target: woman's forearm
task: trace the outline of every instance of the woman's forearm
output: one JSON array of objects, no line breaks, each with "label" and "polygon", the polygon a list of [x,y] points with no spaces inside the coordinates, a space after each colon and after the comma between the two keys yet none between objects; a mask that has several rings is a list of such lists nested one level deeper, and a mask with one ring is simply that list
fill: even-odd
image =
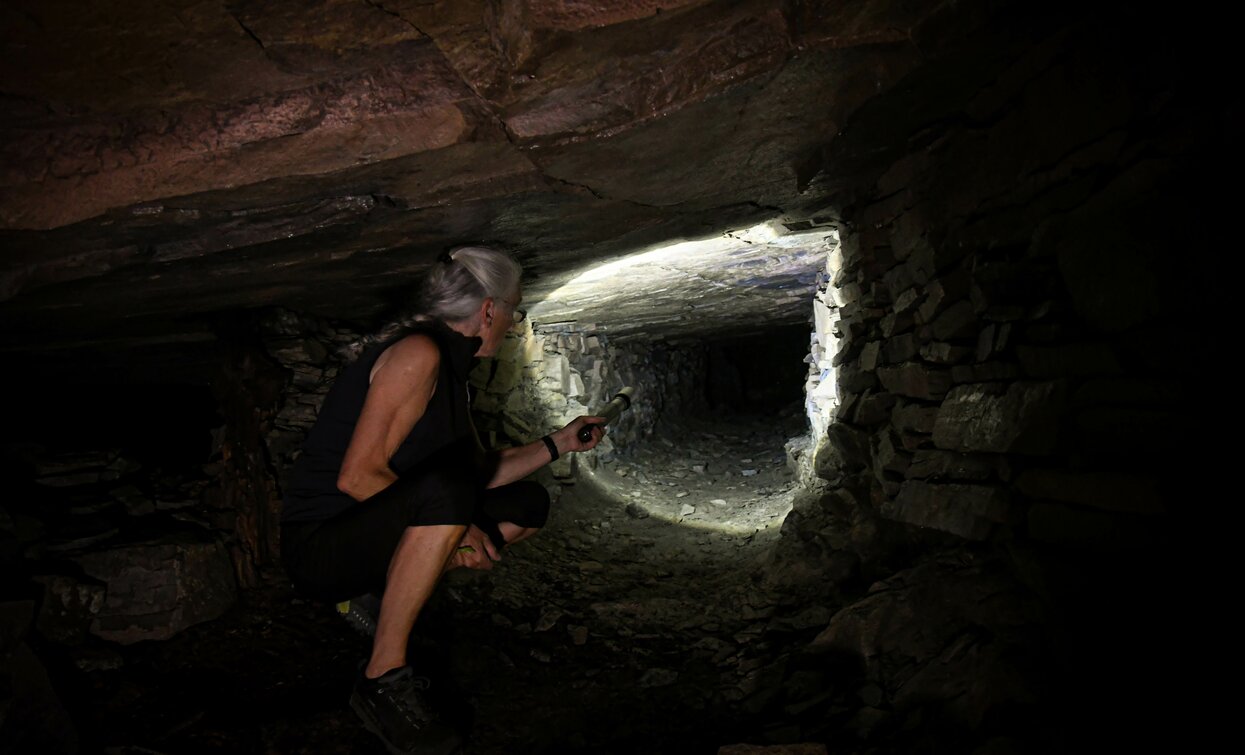
[{"label": "woman's forearm", "polygon": [[[550,451],[541,439],[521,446],[502,449],[495,452],[497,459],[493,476],[485,487],[492,488],[502,486],[524,478],[552,461]],[[550,436],[557,446],[557,438],[555,434]],[[559,456],[563,453],[563,449],[559,446]]]},{"label": "woman's forearm", "polygon": [[[603,436],[604,418],[595,416],[580,416],[564,427],[547,435],[556,449],[555,455],[542,438],[519,447],[508,448],[495,452],[497,461],[491,478],[485,487],[492,488],[511,483],[524,478],[541,467],[566,454],[590,450],[595,447]],[[585,431],[586,440],[579,437],[580,430]]]}]

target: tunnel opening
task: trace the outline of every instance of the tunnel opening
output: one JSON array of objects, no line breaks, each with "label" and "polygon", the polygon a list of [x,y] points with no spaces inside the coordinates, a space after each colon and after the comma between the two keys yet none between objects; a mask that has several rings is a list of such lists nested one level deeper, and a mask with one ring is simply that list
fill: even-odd
[{"label": "tunnel opening", "polygon": [[582,470],[608,495],[623,501],[632,516],[652,516],[684,527],[763,540],[774,534],[788,512],[800,481],[792,450],[807,447],[809,427],[802,410],[809,337],[806,327],[796,325],[774,330],[770,335],[720,338],[697,344],[655,344],[647,354],[639,342],[626,346],[634,363],[653,364],[651,371],[635,370],[638,402],[649,396],[656,401],[646,427],[624,437]]},{"label": "tunnel opening", "polygon": [[769,222],[696,240],[675,240],[524,286],[532,321],[512,335],[496,361],[476,376],[478,422],[492,446],[526,442],[580,415],[592,415],[626,385],[634,389],[632,405],[609,427],[607,437],[594,454],[552,466],[557,480],[582,479],[633,517],[652,517],[684,527],[767,541],[776,535],[798,489],[807,481],[807,453],[833,413],[834,304],[826,295],[838,245],[837,231],[829,224]]},{"label": "tunnel opening", "polygon": [[[524,442],[580,414],[591,414],[623,386],[635,388],[634,399],[594,452],[559,460],[538,474],[555,498],[545,531],[507,552],[504,576],[490,582],[466,572],[447,574],[445,590],[430,611],[429,631],[462,645],[467,631],[477,640],[456,662],[486,666],[539,664],[532,678],[580,693],[572,708],[517,701],[500,689],[477,700],[491,738],[521,744],[557,732],[552,748],[591,749],[607,741],[622,749],[658,741],[686,751],[707,751],[726,737],[742,737],[747,725],[725,713],[729,706],[703,707],[707,699],[750,696],[747,680],[733,689],[735,668],[746,678],[764,652],[764,643],[748,646],[776,605],[773,563],[784,539],[783,524],[808,482],[800,470],[810,443],[809,392],[821,370],[815,319],[810,311],[828,262],[823,238],[801,288],[798,316],[754,314],[747,326],[710,329],[689,337],[675,328],[652,326],[646,334],[617,338],[609,320],[541,322],[512,337],[498,361],[477,375],[479,421],[492,443]],[[804,631],[828,618],[822,610],[796,606],[801,617],[777,632]],[[737,322],[729,309],[698,312],[697,322]],[[616,711],[636,706],[648,711],[641,720],[622,720]],[[631,297],[624,277],[613,280],[619,298]],[[534,731],[522,723],[535,717],[548,725]],[[782,300],[792,294],[777,288],[767,295]]]},{"label": "tunnel opening", "polygon": [[802,390],[807,370],[805,366],[809,340],[807,329],[799,327],[788,327],[763,336],[756,335],[710,342],[706,347],[705,382],[706,401],[710,411],[721,414],[759,414],[787,410],[803,401]]}]

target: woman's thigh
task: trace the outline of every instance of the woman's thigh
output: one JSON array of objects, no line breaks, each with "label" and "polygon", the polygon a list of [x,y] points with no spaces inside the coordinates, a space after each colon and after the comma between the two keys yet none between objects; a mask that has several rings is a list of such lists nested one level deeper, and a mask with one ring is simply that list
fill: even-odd
[{"label": "woman's thigh", "polygon": [[468,525],[478,516],[479,498],[474,475],[469,468],[455,465],[422,467],[400,478],[383,491],[298,535],[285,562],[297,588],[310,596],[332,601],[344,600],[364,593],[382,591],[388,567],[401,536],[407,527],[435,525]]},{"label": "woman's thigh", "polygon": [[524,528],[541,528],[546,523],[550,506],[549,494],[540,483],[525,480],[482,491],[478,513],[473,523],[488,535],[498,549],[506,545],[506,539],[498,526],[501,522],[510,522]]}]

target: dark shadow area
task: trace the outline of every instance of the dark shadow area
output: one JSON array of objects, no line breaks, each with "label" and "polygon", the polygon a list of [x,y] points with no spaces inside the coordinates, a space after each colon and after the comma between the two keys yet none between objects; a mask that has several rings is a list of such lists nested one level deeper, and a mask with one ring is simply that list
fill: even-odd
[{"label": "dark shadow area", "polygon": [[36,444],[53,453],[110,448],[138,462],[181,472],[207,462],[212,450],[212,430],[223,422],[208,386],[180,383],[91,381],[84,375],[77,380],[59,383],[49,379],[8,387],[17,400],[12,402],[4,437],[0,441],[6,444]]},{"label": "dark shadow area", "polygon": [[808,374],[809,332],[807,327],[777,329],[771,334],[710,342],[707,346],[704,384],[707,404],[714,412],[766,413],[785,408],[802,399],[804,382]]}]

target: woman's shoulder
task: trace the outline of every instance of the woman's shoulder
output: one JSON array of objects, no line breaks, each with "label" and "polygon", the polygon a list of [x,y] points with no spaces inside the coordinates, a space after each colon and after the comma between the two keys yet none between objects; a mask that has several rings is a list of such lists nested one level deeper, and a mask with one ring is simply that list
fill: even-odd
[{"label": "woman's shoulder", "polygon": [[441,348],[439,342],[433,334],[426,332],[412,332],[398,338],[385,349],[382,358],[387,354],[393,355],[389,358],[414,359],[424,361],[431,360],[435,363],[440,360]]},{"label": "woman's shoulder", "polygon": [[441,350],[435,339],[430,334],[417,332],[405,335],[395,340],[383,350],[372,368],[373,378],[380,369],[395,369],[400,372],[431,373],[438,371],[441,358]]},{"label": "woman's shoulder", "polygon": [[420,319],[405,323],[401,331],[391,336],[381,343],[385,349],[397,344],[407,342],[416,337],[425,344],[433,344],[444,351],[449,338],[454,332],[450,327],[439,321],[430,319],[424,320]]}]

